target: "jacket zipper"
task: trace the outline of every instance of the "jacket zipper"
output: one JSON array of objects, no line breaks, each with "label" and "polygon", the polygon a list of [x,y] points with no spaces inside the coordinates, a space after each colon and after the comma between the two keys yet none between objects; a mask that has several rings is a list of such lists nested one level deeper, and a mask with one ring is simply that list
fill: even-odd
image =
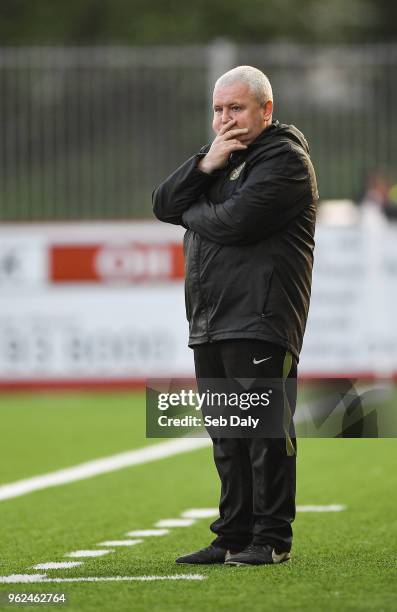
[{"label": "jacket zipper", "polygon": [[266,314],[265,314],[269,297],[272,283],[274,270],[272,270],[269,276],[267,289],[265,295],[263,303],[262,311],[260,317],[262,321],[266,318]]},{"label": "jacket zipper", "polygon": [[201,282],[200,271],[201,249],[201,237],[197,234],[199,241],[197,252],[197,261],[198,283],[200,297],[203,303],[204,307],[206,326],[206,333],[209,343],[213,342],[209,333],[208,309],[207,302],[205,298],[204,293]]},{"label": "jacket zipper", "polygon": [[[209,332],[208,306],[207,300],[205,299],[205,295],[202,287],[200,273],[201,247],[201,238],[199,235],[199,243],[197,251],[197,263],[198,279],[199,293],[204,305],[205,318],[206,322],[206,333],[209,343],[212,343],[213,341]],[[233,172],[233,166],[230,170],[230,168],[225,169],[224,176],[222,184],[218,189],[218,197],[222,193],[224,193],[224,189],[229,175],[232,170]]]}]

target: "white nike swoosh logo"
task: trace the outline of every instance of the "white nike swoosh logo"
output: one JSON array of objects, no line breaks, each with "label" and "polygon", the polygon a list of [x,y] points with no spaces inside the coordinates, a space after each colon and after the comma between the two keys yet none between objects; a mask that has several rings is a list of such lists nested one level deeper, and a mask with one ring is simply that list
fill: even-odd
[{"label": "white nike swoosh logo", "polygon": [[253,359],[253,364],[256,365],[268,360],[271,359],[271,356],[268,357],[260,360]]}]

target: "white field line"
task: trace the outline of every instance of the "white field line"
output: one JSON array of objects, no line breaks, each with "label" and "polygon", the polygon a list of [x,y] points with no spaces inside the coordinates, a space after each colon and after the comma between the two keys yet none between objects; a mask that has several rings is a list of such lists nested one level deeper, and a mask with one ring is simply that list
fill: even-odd
[{"label": "white field line", "polygon": [[87,558],[96,557],[100,557],[116,551],[111,549],[107,549],[105,550],[79,550],[73,551],[64,555],[65,557],[78,558],[89,557]]},{"label": "white field line", "polygon": [[174,518],[172,519],[163,519],[158,521],[155,525],[155,527],[164,527],[168,528],[179,527],[187,527],[191,526],[196,522],[194,519],[182,518]]},{"label": "white field line", "polygon": [[168,580],[173,581],[179,580],[196,581],[200,581],[206,578],[204,575],[196,574],[180,574],[164,576],[127,576],[91,577],[57,578],[47,578],[46,574],[42,575],[38,574],[34,575],[22,575],[14,574],[16,575],[0,576],[0,584],[14,584],[37,583],[67,583],[80,582],[133,581],[145,582],[156,581],[164,581]]},{"label": "white field line", "polygon": [[32,565],[32,569],[40,570],[57,569],[66,569],[76,567],[84,564],[83,563],[82,561],[68,561],[66,562],[52,562],[40,563],[33,566]]},{"label": "white field line", "polygon": [[340,504],[333,504],[329,505],[298,505],[296,509],[299,512],[339,512],[345,510],[347,506]]},{"label": "white field line", "polygon": [[197,519],[202,518],[209,518],[214,517],[219,515],[219,511],[218,508],[200,508],[198,509],[189,509],[185,511],[181,514],[182,517],[187,518]]},{"label": "white field line", "polygon": [[[346,505],[340,504],[331,504],[329,505],[297,505],[296,509],[298,513],[299,512],[338,512],[342,511],[346,509]],[[189,509],[181,513],[181,516],[185,518],[207,518],[214,517],[219,515],[219,510],[216,508],[205,508],[199,509]]]},{"label": "white field line", "polygon": [[117,547],[128,546],[133,546],[137,544],[142,543],[142,540],[133,540],[129,539],[131,540],[110,540],[101,542],[96,545],[101,546],[113,546]]},{"label": "white field line", "polygon": [[[151,576],[137,576],[88,577],[74,578],[47,578],[47,574],[15,574],[8,576],[0,576],[0,583],[18,584],[31,583],[40,583],[91,582],[116,581],[142,581],[165,580],[202,580],[205,576],[197,575]],[[218,512],[217,508],[187,509],[181,513],[182,519],[161,519],[155,525],[173,527],[182,526],[186,527],[196,523],[195,519],[215,516]],[[346,509],[346,505],[338,504],[329,505],[313,505],[297,506],[297,512],[338,512]],[[82,561],[70,561],[66,562],[52,562],[35,564],[31,569],[64,569],[83,565]],[[96,557],[105,555],[115,550],[78,550],[63,555],[67,557]],[[144,540],[109,540],[97,544],[97,546],[131,546],[140,543]],[[148,536],[169,534],[169,529],[153,529],[151,530],[136,530],[126,535],[138,534]]]},{"label": "white field line", "polygon": [[0,576],[0,584],[5,583],[5,584],[10,583],[22,583],[20,584],[29,583],[33,583],[38,582],[46,578],[47,574],[14,574],[7,576]]},{"label": "white field line", "polygon": [[173,440],[174,439],[161,443],[83,463],[67,468],[0,486],[0,501],[18,497],[32,492],[73,482],[116,471],[130,466],[139,465],[209,446],[213,443],[209,438],[185,438]]},{"label": "white field line", "polygon": [[163,536],[168,534],[169,533],[169,529],[145,529],[143,530],[138,530],[130,531],[126,533],[127,536],[138,537],[144,537]]}]

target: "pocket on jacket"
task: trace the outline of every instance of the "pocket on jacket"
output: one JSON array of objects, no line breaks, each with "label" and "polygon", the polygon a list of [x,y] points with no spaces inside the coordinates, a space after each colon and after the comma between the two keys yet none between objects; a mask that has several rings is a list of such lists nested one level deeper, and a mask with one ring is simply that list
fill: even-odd
[{"label": "pocket on jacket", "polygon": [[186,280],[185,283],[184,293],[185,297],[185,303],[186,317],[189,322],[190,322],[191,314],[191,307],[186,286]]},{"label": "pocket on jacket", "polygon": [[188,265],[189,259],[188,252],[188,238],[189,240],[191,230],[187,230],[184,235],[183,240],[183,248],[184,262],[185,274],[184,291],[185,305],[186,317],[188,321],[190,321],[191,313],[191,307],[188,294],[187,285],[189,280]]},{"label": "pocket on jacket", "polygon": [[261,318],[264,318],[266,315],[267,309],[273,278],[274,268],[272,267],[267,273],[265,277],[264,295],[263,298],[261,312]]}]

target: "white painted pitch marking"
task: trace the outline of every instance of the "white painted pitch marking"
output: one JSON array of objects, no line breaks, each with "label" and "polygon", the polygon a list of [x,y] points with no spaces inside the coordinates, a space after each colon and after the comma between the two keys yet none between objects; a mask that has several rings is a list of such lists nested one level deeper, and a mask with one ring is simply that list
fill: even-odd
[{"label": "white painted pitch marking", "polygon": [[158,521],[155,525],[155,527],[170,527],[168,528],[177,527],[187,527],[193,525],[196,521],[193,519],[183,518],[179,518],[177,519],[163,519]]},{"label": "white painted pitch marking", "polygon": [[52,569],[63,569],[70,568],[78,566],[83,565],[83,561],[67,561],[63,562],[52,562],[40,563],[33,566],[32,565],[32,569],[41,569],[45,570]]},{"label": "white painted pitch marking", "polygon": [[22,480],[0,486],[0,501],[18,497],[32,492],[89,478],[102,474],[113,472],[124,468],[143,464],[179,454],[210,446],[213,442],[208,438],[184,438],[174,440],[174,439],[161,443],[83,463],[68,468]]},{"label": "white painted pitch marking", "polygon": [[132,546],[138,544],[142,542],[142,540],[133,540],[129,539],[131,540],[115,540],[103,541],[96,545],[101,546],[114,546],[118,547],[125,546]]},{"label": "white painted pitch marking", "polygon": [[198,509],[189,509],[185,511],[181,514],[182,517],[187,518],[197,519],[202,518],[208,518],[220,515],[219,514],[219,510],[216,508],[200,508]]},{"label": "white painted pitch marking", "polygon": [[143,537],[162,536],[166,535],[169,533],[169,529],[148,529],[146,530],[137,530],[131,531],[126,533],[127,536],[138,537]]},{"label": "white painted pitch marking", "polygon": [[107,549],[105,550],[81,550],[73,551],[64,555],[66,557],[78,558],[87,557],[98,557],[103,556],[115,551],[111,549]]},{"label": "white painted pitch marking", "polygon": [[4,576],[0,576],[0,583],[30,583],[39,582],[46,578],[47,574],[13,574],[15,575]]},{"label": "white painted pitch marking", "polygon": [[42,575],[20,575],[0,576],[0,583],[6,584],[9,583],[18,583],[22,584],[27,583],[57,583],[90,582],[121,581],[139,581],[141,582],[174,580],[200,581],[206,579],[206,576],[198,574],[180,574],[164,576],[126,576],[94,577],[54,578],[46,578],[46,574]]},{"label": "white painted pitch marking", "polygon": [[297,512],[339,512],[345,510],[347,506],[340,504],[333,504],[329,505],[297,505]]},{"label": "white painted pitch marking", "polygon": [[[297,512],[339,512],[345,510],[346,506],[342,504],[333,504],[329,505],[297,505]],[[207,518],[214,517],[219,515],[219,510],[216,508],[203,508],[201,509],[189,509],[185,511],[181,514],[182,517],[191,518]]]}]

